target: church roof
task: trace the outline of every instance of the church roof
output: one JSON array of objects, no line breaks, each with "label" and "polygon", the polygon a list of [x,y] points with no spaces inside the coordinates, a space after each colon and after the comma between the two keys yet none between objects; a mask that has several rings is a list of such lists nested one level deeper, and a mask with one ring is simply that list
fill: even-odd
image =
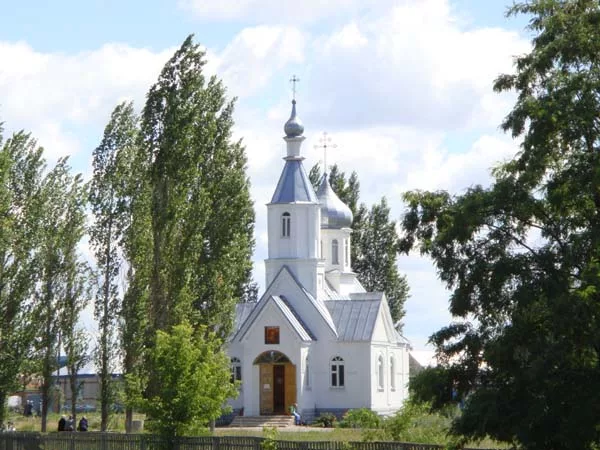
[{"label": "church roof", "polygon": [[234,324],[233,330],[231,336],[235,335],[249,316],[254,308],[256,307],[257,303],[252,303],[240,303],[236,304]]},{"label": "church roof", "polygon": [[381,294],[379,299],[359,300],[330,300],[325,303],[330,312],[338,333],[338,340],[345,341],[370,341],[373,333],[381,302]]},{"label": "church roof", "polygon": [[316,195],[300,159],[287,159],[274,194],[270,203],[290,203],[303,202],[318,203]]},{"label": "church roof", "polygon": [[286,318],[301,338],[301,339],[305,341],[316,340],[316,337],[314,335],[287,300],[286,300],[284,296],[273,296],[274,300]]},{"label": "church roof", "polygon": [[321,228],[338,229],[351,227],[353,219],[353,215],[349,207],[336,195],[329,182],[327,173],[324,173],[316,195],[321,206]]},{"label": "church roof", "polygon": [[[232,341],[240,339],[247,333],[266,305],[272,301],[281,312],[298,335],[304,341],[310,341],[316,339],[314,335],[301,319],[293,308],[285,298],[281,296],[270,296],[261,300],[257,303],[243,304],[238,304],[236,308],[236,325],[231,339]],[[237,321],[243,317],[240,322]],[[253,305],[251,307],[245,305]]]}]

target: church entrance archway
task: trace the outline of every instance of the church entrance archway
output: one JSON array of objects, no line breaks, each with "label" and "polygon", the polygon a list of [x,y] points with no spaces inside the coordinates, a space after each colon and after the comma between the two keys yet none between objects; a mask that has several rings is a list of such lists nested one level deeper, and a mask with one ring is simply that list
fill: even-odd
[{"label": "church entrance archway", "polygon": [[285,354],[277,351],[268,351],[262,353],[255,359],[253,364],[259,365],[259,377],[260,415],[287,414],[291,405],[296,402],[296,367]]}]

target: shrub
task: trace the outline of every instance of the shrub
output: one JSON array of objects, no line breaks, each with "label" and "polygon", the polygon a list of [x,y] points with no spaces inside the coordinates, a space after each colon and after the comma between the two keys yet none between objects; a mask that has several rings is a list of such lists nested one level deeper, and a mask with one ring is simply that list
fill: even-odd
[{"label": "shrub", "polygon": [[361,408],[357,409],[352,409],[347,411],[344,415],[342,420],[339,425],[340,427],[349,428],[374,429],[381,427],[382,421],[380,416],[371,410],[366,408]]},{"label": "shrub", "polygon": [[322,413],[314,422],[315,425],[318,426],[329,428],[333,427],[337,419],[335,415],[331,413]]}]

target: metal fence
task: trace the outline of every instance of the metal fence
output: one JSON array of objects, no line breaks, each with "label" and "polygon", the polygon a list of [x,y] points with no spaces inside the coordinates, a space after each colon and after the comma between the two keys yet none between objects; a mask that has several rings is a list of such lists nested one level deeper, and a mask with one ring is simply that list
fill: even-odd
[{"label": "metal fence", "polygon": [[[46,433],[9,432],[0,434],[0,450],[263,450],[262,444],[266,439],[257,437],[183,437],[168,441],[152,435],[136,434],[98,433],[94,432],[84,433]],[[442,450],[444,446],[438,445],[392,442],[350,442],[328,441],[292,441],[276,440],[276,450]]]}]

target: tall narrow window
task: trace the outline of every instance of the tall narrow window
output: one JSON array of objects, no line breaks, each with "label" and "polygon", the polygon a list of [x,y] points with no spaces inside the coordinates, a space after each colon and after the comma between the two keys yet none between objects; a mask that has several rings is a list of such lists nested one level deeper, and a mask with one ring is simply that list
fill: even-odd
[{"label": "tall narrow window", "polygon": [[396,385],[396,378],[395,374],[396,370],[395,365],[395,359],[393,355],[390,359],[390,387],[392,391],[395,391]]},{"label": "tall narrow window", "polygon": [[231,382],[240,381],[242,380],[241,366],[241,362],[239,358],[235,357],[231,359]]},{"label": "tall narrow window", "polygon": [[319,252],[319,256],[322,260],[324,258],[323,249],[323,242],[321,239],[320,244],[319,250],[320,254]]},{"label": "tall narrow window", "polygon": [[344,387],[345,383],[344,376],[344,361],[341,357],[337,356],[331,359],[331,387]]},{"label": "tall narrow window", "polygon": [[282,237],[290,237],[291,225],[291,217],[290,213],[286,212],[282,214]]},{"label": "tall narrow window", "polygon": [[305,384],[306,388],[310,388],[311,387],[310,372],[310,364],[308,355],[307,354],[305,361]]},{"label": "tall narrow window", "polygon": [[337,239],[333,239],[335,240],[332,240],[332,264],[339,264],[338,251],[338,243]]},{"label": "tall narrow window", "polygon": [[345,239],[344,242],[344,261],[345,266],[349,266],[350,256],[350,250],[349,239]]},{"label": "tall narrow window", "polygon": [[378,387],[379,391],[384,389],[384,363],[383,356],[379,355],[381,356],[378,357],[377,368]]}]

